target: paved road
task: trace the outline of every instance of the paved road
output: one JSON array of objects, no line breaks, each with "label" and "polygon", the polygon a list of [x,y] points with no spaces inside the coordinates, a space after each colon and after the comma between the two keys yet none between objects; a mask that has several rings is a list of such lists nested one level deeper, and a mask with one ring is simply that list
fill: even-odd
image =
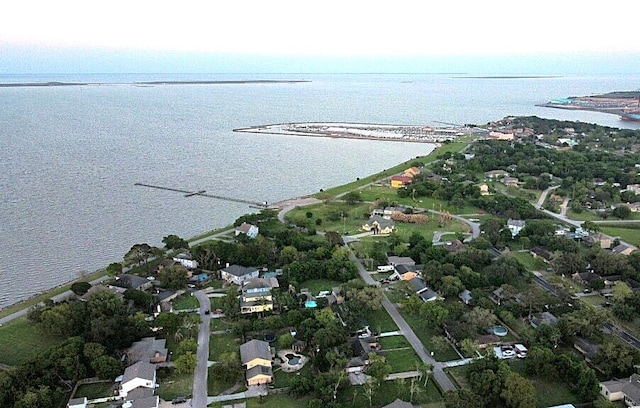
[{"label": "paved road", "polygon": [[199,290],[194,293],[200,304],[199,312],[201,320],[198,337],[197,360],[197,365],[194,374],[194,380],[191,405],[196,408],[205,408],[208,403],[207,385],[208,369],[209,346],[210,326],[210,315],[204,312],[210,310],[210,302],[204,291]]},{"label": "paved road", "polygon": [[557,186],[553,186],[548,188],[542,192],[535,206],[536,208],[540,209],[543,205],[546,200],[547,196],[551,191],[560,187],[558,184]]},{"label": "paved road", "polygon": [[[434,366],[433,372],[434,378],[439,384],[443,391],[456,390],[455,386],[443,370],[445,366],[444,363],[436,362],[430,355],[412,329],[400,314],[395,306],[389,301],[385,293],[382,304],[384,308],[392,318],[409,343],[423,362]],[[350,254],[351,259],[357,266],[359,274],[366,283],[372,285],[381,286],[374,280],[361,263],[353,254]]]}]

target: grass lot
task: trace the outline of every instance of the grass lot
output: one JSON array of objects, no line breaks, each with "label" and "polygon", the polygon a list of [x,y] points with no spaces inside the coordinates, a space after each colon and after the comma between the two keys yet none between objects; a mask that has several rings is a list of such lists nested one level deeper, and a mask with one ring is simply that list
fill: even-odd
[{"label": "grass lot", "polygon": [[210,335],[209,350],[209,360],[214,361],[222,354],[229,352],[234,352],[239,353],[240,340],[237,337],[230,333],[224,333],[226,334],[214,335]]},{"label": "grass lot", "polygon": [[186,396],[191,395],[193,387],[193,374],[179,374],[174,370],[170,370],[170,373],[165,377],[159,379],[159,387],[157,390],[158,396],[168,402],[178,396]]},{"label": "grass lot", "polygon": [[297,290],[304,288],[308,288],[311,294],[316,295],[321,291],[331,291],[333,287],[340,286],[341,284],[340,282],[327,279],[313,279],[302,282]]},{"label": "grass lot", "polygon": [[[297,208],[287,213],[285,217],[287,221],[295,223],[296,225],[305,226],[319,230],[344,232],[347,231],[351,233],[358,231],[368,218],[369,208],[369,204],[349,205],[342,202],[328,202],[302,208]],[[316,223],[319,218],[322,224],[318,225]],[[312,217],[308,218],[306,213],[311,213]]]},{"label": "grass lot", "polygon": [[274,366],[273,370],[275,379],[274,384],[276,388],[285,388],[290,386],[295,378],[301,375],[305,376],[309,375],[310,371],[310,364],[308,361],[303,368],[298,371],[290,373],[281,370],[279,366]]},{"label": "grass lot", "polygon": [[112,381],[103,382],[90,384],[84,384],[79,386],[75,394],[77,396],[86,396],[88,400],[100,398],[113,396],[113,391],[117,388]]},{"label": "grass lot", "polygon": [[545,274],[544,279],[555,286],[564,290],[570,293],[575,293],[582,292],[585,288],[585,286],[568,277],[563,277],[559,275],[555,274]]},{"label": "grass lot", "polygon": [[541,258],[537,257],[534,258],[529,252],[512,252],[508,255],[514,258],[524,266],[527,270],[534,271],[543,271],[550,266],[544,262]]},{"label": "grass lot", "polygon": [[198,299],[194,296],[187,292],[177,298],[173,302],[173,306],[175,310],[184,310],[195,309],[199,308],[199,303]]},{"label": "grass lot", "polygon": [[38,353],[43,352],[51,347],[62,343],[64,340],[47,334],[35,324],[27,320],[26,317],[21,317],[3,325],[0,329],[0,363],[11,365],[19,365],[26,362],[37,355]]},{"label": "grass lot", "polygon": [[364,317],[367,323],[372,331],[378,333],[393,331],[399,330],[397,326],[389,314],[383,309],[378,311],[365,311]]},{"label": "grass lot", "polygon": [[387,361],[391,366],[391,372],[394,373],[410,371],[416,370],[416,362],[420,362],[420,359],[413,349],[410,347],[405,349],[398,349],[384,352]]},{"label": "grass lot", "polygon": [[604,224],[600,224],[599,226],[602,233],[609,235],[613,237],[618,237],[622,240],[636,246],[640,246],[640,229],[632,228],[626,228],[610,226],[605,226]]},{"label": "grass lot", "polygon": [[[409,389],[410,381],[406,380],[402,381],[384,381],[378,389],[374,390],[372,401],[372,406],[376,407],[389,404],[398,398],[408,401],[410,397]],[[354,387],[349,387],[340,393],[338,399],[342,406],[346,406],[356,408],[367,408],[370,406],[367,398],[364,393],[364,386],[356,386]],[[441,402],[443,398],[433,380],[429,380],[426,387],[422,387],[422,382],[419,392],[414,394],[412,404],[423,404]]]},{"label": "grass lot", "polygon": [[570,209],[568,209],[566,213],[567,217],[573,220],[580,221],[595,221],[603,219],[594,213],[590,211],[586,210],[579,213],[575,212]]},{"label": "grass lot", "polygon": [[416,335],[420,340],[426,349],[434,352],[434,359],[437,361],[446,361],[459,359],[458,355],[451,347],[443,351],[435,350],[431,343],[432,336],[441,336],[444,334],[438,329],[434,329],[427,327],[426,321],[419,316],[412,315],[405,313],[401,314],[413,330]]},{"label": "grass lot", "polygon": [[415,202],[411,197],[400,198],[398,195],[398,189],[384,186],[367,186],[359,191],[363,201],[372,202],[378,199],[386,199],[391,202],[396,202],[399,204],[410,207],[415,207],[425,209],[441,211],[448,211],[455,214],[476,214],[479,208],[471,206],[454,207],[445,201],[436,199],[429,197],[417,197]]},{"label": "grass lot", "polygon": [[580,301],[593,306],[601,306],[605,303],[606,299],[602,296],[599,294],[595,293],[587,296],[583,296],[579,297]]}]

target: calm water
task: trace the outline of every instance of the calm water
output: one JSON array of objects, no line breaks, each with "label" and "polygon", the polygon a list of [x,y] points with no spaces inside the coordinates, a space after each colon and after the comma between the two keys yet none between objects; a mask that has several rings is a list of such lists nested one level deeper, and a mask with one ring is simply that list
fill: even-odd
[{"label": "calm water", "polygon": [[[314,121],[333,121],[404,124],[483,123],[510,115],[537,115],[543,117],[590,122],[619,127],[640,127],[606,114],[555,110],[533,106],[549,99],[640,88],[640,76],[603,76],[527,79],[478,79],[445,75],[193,75],[0,76],[0,82],[65,81],[110,83],[75,87],[44,87],[0,88],[0,292],[0,308],[122,259],[123,254],[135,243],[145,242],[160,246],[162,237],[172,233],[187,237],[228,224],[251,209],[245,205],[200,197],[183,198],[181,194],[133,186],[136,181],[188,189],[205,189],[211,193],[259,201],[275,201],[311,193],[361,177],[430,151],[430,145],[232,133],[233,128],[272,123]],[[179,85],[145,87],[130,85],[133,81],[161,80],[302,79],[312,82],[289,84]]]}]

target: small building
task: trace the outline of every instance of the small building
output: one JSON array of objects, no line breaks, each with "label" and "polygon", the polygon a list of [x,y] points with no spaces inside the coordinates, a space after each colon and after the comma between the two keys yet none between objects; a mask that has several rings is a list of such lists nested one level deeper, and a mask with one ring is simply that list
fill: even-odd
[{"label": "small building", "polygon": [[191,254],[187,252],[182,252],[173,257],[173,261],[177,262],[185,268],[190,269],[194,269],[198,268],[198,262],[192,258]]},{"label": "small building", "polygon": [[138,388],[145,388],[155,390],[156,386],[156,365],[142,361],[140,361],[126,368],[119,389],[119,394],[121,398],[127,398],[129,393]]},{"label": "small building", "polygon": [[631,246],[626,244],[620,243],[620,244],[612,248],[611,251],[612,253],[617,254],[626,255],[630,255],[634,250],[635,252],[635,248]]},{"label": "small building", "polygon": [[399,265],[416,265],[416,262],[410,257],[390,256],[389,255],[387,259],[389,264],[395,267]]},{"label": "small building", "polygon": [[537,246],[530,250],[530,254],[535,258],[541,258],[545,263],[549,263],[553,258],[553,254],[549,251],[544,248]]},{"label": "small building", "polygon": [[373,231],[374,234],[389,234],[393,232],[395,228],[395,225],[393,221],[379,216],[373,216],[361,227],[365,231]]},{"label": "small building", "polygon": [[272,359],[272,352],[268,342],[255,339],[240,345],[240,355],[242,364],[245,371],[245,377],[248,386],[266,384],[273,382]]},{"label": "small building", "polygon": [[508,176],[502,179],[501,182],[503,184],[506,186],[515,187],[519,187],[517,186],[521,183],[520,182],[519,180],[520,179]]},{"label": "small building", "polygon": [[612,245],[613,240],[609,236],[599,233],[594,233],[596,234],[591,234],[587,236],[582,239],[584,244],[590,247],[592,247],[597,245],[604,249],[610,249]]},{"label": "small building", "polygon": [[583,338],[576,338],[574,341],[574,348],[579,351],[587,362],[591,362],[596,355],[598,351],[602,348],[601,344],[594,343],[587,340]]},{"label": "small building", "polygon": [[557,325],[557,317],[549,312],[543,312],[537,313],[532,315],[530,319],[530,325],[534,328],[536,328],[543,324],[547,324],[548,325],[553,326]]},{"label": "small building", "polygon": [[228,266],[221,270],[221,278],[226,281],[234,284],[241,285],[246,280],[259,277],[259,269],[254,267],[246,267],[238,265],[226,265]]},{"label": "small building", "polygon": [[487,184],[482,184],[480,185],[479,186],[480,194],[483,196],[489,195],[489,188]]},{"label": "small building", "polygon": [[470,291],[466,289],[465,290],[459,293],[458,297],[462,300],[465,305],[469,305],[470,303],[473,299]]},{"label": "small building", "polygon": [[410,403],[402,400],[398,398],[396,398],[393,402],[389,404],[382,407],[383,408],[414,408],[413,404]]},{"label": "small building", "polygon": [[425,284],[421,277],[415,277],[408,281],[415,292],[424,302],[434,301],[438,299],[437,293],[427,286]]},{"label": "small building", "polygon": [[259,227],[255,225],[244,222],[241,225],[236,227],[234,231],[235,231],[235,236],[242,234],[246,235],[248,238],[252,239],[256,238],[259,232]]},{"label": "small building", "polygon": [[510,176],[508,172],[504,170],[493,170],[485,172],[485,178],[491,180],[505,177]]},{"label": "small building", "polygon": [[597,281],[602,280],[602,276],[598,274],[593,272],[588,271],[586,272],[575,273],[572,275],[572,279],[584,285],[588,285],[593,281]]},{"label": "small building", "polygon": [[512,237],[514,237],[518,235],[522,229],[526,226],[526,222],[523,220],[517,220],[509,218],[507,222],[507,227],[511,233]]},{"label": "small building", "polygon": [[82,397],[80,398],[74,398],[69,400],[66,407],[69,408],[87,408],[88,405],[88,401],[86,397]]}]

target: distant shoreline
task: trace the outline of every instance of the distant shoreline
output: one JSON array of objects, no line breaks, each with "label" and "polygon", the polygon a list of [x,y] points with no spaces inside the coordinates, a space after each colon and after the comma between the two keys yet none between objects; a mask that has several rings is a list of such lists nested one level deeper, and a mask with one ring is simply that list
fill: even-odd
[{"label": "distant shoreline", "polygon": [[547,79],[562,78],[562,76],[554,75],[530,75],[520,76],[516,75],[512,76],[508,75],[502,75],[500,76],[461,76],[455,78],[470,79]]},{"label": "distant shoreline", "polygon": [[[218,81],[214,80],[206,80],[204,81],[148,81],[125,83],[130,85],[141,86],[166,85],[213,85],[236,84],[284,84],[303,83],[312,82],[308,80],[222,80]],[[47,87],[70,86],[104,85],[112,85],[121,84],[123,83],[99,82],[91,83],[69,82],[22,82],[18,83],[0,83],[0,87]]]}]

